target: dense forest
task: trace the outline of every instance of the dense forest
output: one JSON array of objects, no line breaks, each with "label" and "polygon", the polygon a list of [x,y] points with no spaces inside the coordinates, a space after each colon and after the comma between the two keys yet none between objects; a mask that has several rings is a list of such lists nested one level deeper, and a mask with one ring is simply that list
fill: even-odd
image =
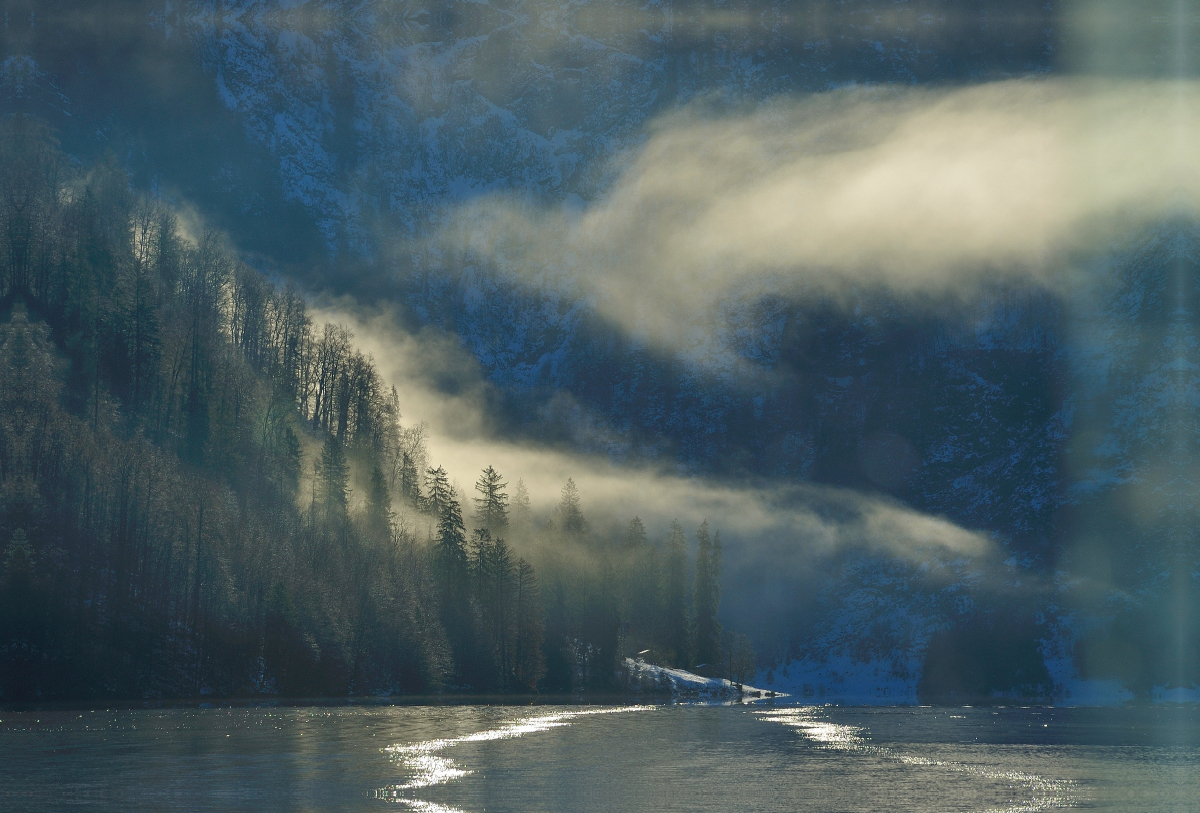
[{"label": "dense forest", "polygon": [[753,665],[747,640],[719,626],[721,541],[703,522],[695,533],[696,553],[678,521],[659,544],[634,517],[623,539],[607,539],[590,531],[575,483],[567,481],[552,519],[537,521],[525,486],[487,467],[466,495],[429,459],[423,427],[400,424],[402,399],[340,325],[315,325],[296,286],[281,286],[239,259],[217,232],[186,236],[172,207],[135,189],[115,159],[85,167],[62,153],[48,127],[31,117],[11,116],[0,125],[0,401],[0,700],[278,695],[313,696],[443,692],[557,692],[617,689],[620,658],[638,652],[657,662],[744,677]]}]

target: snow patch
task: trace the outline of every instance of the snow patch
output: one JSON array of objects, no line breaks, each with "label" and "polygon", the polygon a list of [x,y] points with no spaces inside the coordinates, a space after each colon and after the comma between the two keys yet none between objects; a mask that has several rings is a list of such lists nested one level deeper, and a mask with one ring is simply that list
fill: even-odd
[{"label": "snow patch", "polygon": [[1050,656],[1044,650],[1044,660],[1054,686],[1054,704],[1061,706],[1107,706],[1118,705],[1134,700],[1134,694],[1117,679],[1087,679],[1080,677],[1077,667],[1069,656]]},{"label": "snow patch", "polygon": [[680,669],[665,667],[647,663],[641,659],[625,658],[623,665],[629,687],[640,692],[653,693],[670,693],[672,697],[682,700],[709,703],[751,703],[763,700],[788,696],[780,692],[737,683],[721,678],[708,678]]}]

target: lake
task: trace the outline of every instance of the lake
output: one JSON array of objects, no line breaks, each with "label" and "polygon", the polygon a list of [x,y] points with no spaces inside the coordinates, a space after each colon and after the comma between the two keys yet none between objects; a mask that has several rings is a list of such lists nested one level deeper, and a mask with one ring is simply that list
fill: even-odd
[{"label": "lake", "polygon": [[877,708],[766,706],[368,706],[195,708],[0,712],[0,809],[16,811],[342,811],[408,809],[438,813],[620,811],[872,811],[1023,811],[1097,809],[1142,813],[1195,810],[1200,801],[1200,710],[1193,706],[1109,708]]}]

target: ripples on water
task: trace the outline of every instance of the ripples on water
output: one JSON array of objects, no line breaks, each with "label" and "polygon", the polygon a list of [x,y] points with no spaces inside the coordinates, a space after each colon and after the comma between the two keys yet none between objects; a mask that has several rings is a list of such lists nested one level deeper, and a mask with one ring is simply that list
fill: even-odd
[{"label": "ripples on water", "polygon": [[197,811],[323,811],[407,809],[435,813],[610,813],[655,811],[789,813],[844,811],[1039,811],[1082,808],[1152,813],[1197,810],[1200,797],[1200,712],[1194,707],[1123,709],[987,709],[639,706],[615,707],[360,706],[328,708],[236,708],[0,713],[0,810]]},{"label": "ripples on water", "polygon": [[763,713],[762,718],[797,729],[809,739],[827,749],[852,753],[870,753],[905,765],[931,768],[977,776],[987,780],[999,780],[1008,784],[1022,797],[1020,801],[1001,807],[988,808],[985,813],[1036,813],[1047,810],[1077,807],[1080,800],[1077,784],[1070,779],[1053,779],[1017,770],[998,770],[985,766],[925,757],[871,744],[863,728],[829,722],[820,708],[779,709]]}]

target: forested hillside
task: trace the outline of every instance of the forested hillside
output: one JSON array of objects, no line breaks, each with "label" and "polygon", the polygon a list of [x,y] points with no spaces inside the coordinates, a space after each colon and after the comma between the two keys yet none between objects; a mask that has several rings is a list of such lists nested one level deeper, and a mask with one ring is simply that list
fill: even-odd
[{"label": "forested hillside", "polygon": [[651,657],[672,665],[718,664],[747,651],[744,636],[722,635],[718,622],[721,540],[701,524],[694,567],[683,527],[676,522],[660,550],[635,517],[624,540],[605,540],[590,532],[576,487],[568,480],[552,522],[535,523],[524,487],[489,467],[479,475],[472,495],[456,492],[449,474],[429,461],[422,428],[400,425],[402,395],[388,386],[345,328],[314,323],[299,289],[282,288],[240,260],[215,231],[186,236],[172,208],[134,189],[115,161],[83,167],[60,152],[48,127],[31,117],[12,116],[0,125],[0,294],[0,700],[393,693],[562,691],[611,688],[619,655],[651,649]]}]

